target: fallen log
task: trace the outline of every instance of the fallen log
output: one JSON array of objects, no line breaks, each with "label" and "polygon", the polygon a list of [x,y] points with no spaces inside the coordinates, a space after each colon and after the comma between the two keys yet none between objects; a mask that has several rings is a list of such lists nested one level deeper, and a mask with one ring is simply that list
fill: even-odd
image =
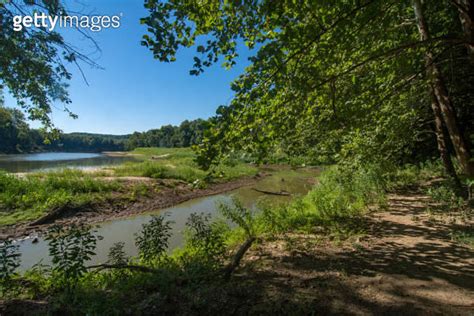
[{"label": "fallen log", "polygon": [[100,265],[96,265],[88,266],[87,269],[96,269],[100,270],[107,269],[123,269],[135,271],[145,272],[150,273],[155,273],[159,271],[157,270],[149,267],[137,265],[119,264],[98,264]]},{"label": "fallen log", "polygon": [[27,226],[35,226],[45,224],[53,221],[61,217],[66,211],[71,209],[71,207],[70,202],[68,202],[63,205],[55,208],[51,211],[38,219],[28,224],[30,225]]},{"label": "fallen log", "polygon": [[285,196],[289,196],[292,194],[286,191],[282,191],[278,192],[262,190],[255,188],[251,188],[255,191],[265,194],[272,195]]},{"label": "fallen log", "polygon": [[239,265],[242,258],[246,252],[250,247],[252,244],[256,239],[255,237],[250,237],[242,244],[234,256],[231,261],[224,269],[224,278],[225,280],[229,280],[233,272]]}]

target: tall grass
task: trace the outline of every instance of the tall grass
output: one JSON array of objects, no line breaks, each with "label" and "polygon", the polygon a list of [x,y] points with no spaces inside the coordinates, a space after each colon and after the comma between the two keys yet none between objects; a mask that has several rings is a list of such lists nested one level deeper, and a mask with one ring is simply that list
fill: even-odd
[{"label": "tall grass", "polygon": [[280,206],[263,206],[261,214],[257,219],[260,232],[278,233],[292,231],[304,231],[311,232],[317,227],[328,227],[335,226],[359,217],[367,211],[369,206],[376,204],[381,205],[385,204],[384,181],[379,169],[373,166],[352,170],[348,170],[338,166],[334,166],[323,171],[318,179],[318,184],[304,197],[297,199],[286,205]]},{"label": "tall grass", "polygon": [[[194,152],[189,148],[137,148],[131,153],[143,156],[147,160],[140,162],[130,162],[115,168],[115,174],[119,176],[139,176],[160,179],[179,179],[190,183],[208,180],[208,172],[201,170],[194,160],[195,156]],[[223,163],[216,168],[213,176],[215,179],[228,180],[234,179],[242,176],[255,175],[257,172],[257,168],[244,163],[240,161],[234,161],[231,163]]]},{"label": "tall grass", "polygon": [[105,193],[110,192],[119,188],[119,184],[111,181],[100,181],[85,173],[78,170],[71,170],[67,169],[62,171],[31,174],[24,177],[20,177],[0,172],[0,225],[8,225],[35,219],[42,215],[53,208],[64,205],[71,202],[76,205],[85,204],[103,198]]}]

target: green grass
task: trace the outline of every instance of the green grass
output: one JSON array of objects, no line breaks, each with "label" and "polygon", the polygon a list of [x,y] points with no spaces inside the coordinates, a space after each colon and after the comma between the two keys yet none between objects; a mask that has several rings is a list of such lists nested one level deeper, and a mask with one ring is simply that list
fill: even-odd
[{"label": "green grass", "polygon": [[[54,208],[70,203],[79,206],[105,199],[109,193],[117,191],[123,188],[118,182],[100,180],[100,176],[109,175],[99,172],[92,174],[76,170],[66,169],[61,171],[37,173],[32,173],[22,177],[0,173],[0,226],[8,225],[30,221],[40,217]],[[195,156],[191,148],[138,148],[130,153],[142,156],[142,161],[126,163],[114,168],[115,176],[139,176],[160,179],[179,179],[198,186],[203,186],[208,179],[208,172],[201,170],[194,161]],[[234,162],[230,164],[223,164],[217,167],[214,174],[214,180],[221,181],[226,181],[244,176],[254,175],[258,172],[257,168],[241,162]],[[147,188],[133,186],[127,187],[129,199],[133,200],[138,195],[145,195]]]},{"label": "green grass", "polygon": [[[195,156],[194,152],[189,148],[138,148],[130,153],[140,155],[146,160],[139,162],[129,162],[115,168],[115,174],[118,176],[139,176],[160,179],[179,179],[190,183],[199,182],[206,180],[208,176],[208,172],[201,170],[194,160]],[[222,164],[215,169],[214,178],[222,181],[226,181],[245,176],[255,175],[258,170],[256,167],[237,161],[233,161],[232,163]]]},{"label": "green grass", "polygon": [[474,248],[474,227],[470,226],[463,229],[461,229],[453,230],[451,234],[452,239],[457,242],[464,245]]},{"label": "green grass", "polygon": [[14,224],[32,220],[38,218],[54,208],[65,204],[71,202],[75,205],[83,205],[104,198],[104,194],[119,189],[119,184],[112,181],[101,181],[85,173],[78,170],[71,170],[67,169],[62,171],[30,174],[24,177],[19,177],[0,172],[0,226]]},{"label": "green grass", "polygon": [[[319,182],[306,196],[296,199],[284,206],[273,206],[255,211],[244,208],[237,200],[231,205],[221,207],[221,213],[227,221],[220,220],[208,222],[205,217],[194,216],[194,221],[188,220],[185,238],[185,245],[171,254],[163,251],[151,260],[144,260],[144,255],[133,258],[120,258],[131,264],[150,267],[156,270],[151,273],[144,273],[131,270],[114,269],[98,272],[86,272],[78,279],[73,292],[67,294],[58,282],[58,274],[50,270],[32,270],[21,276],[28,281],[20,290],[24,298],[48,299],[53,313],[54,308],[69,308],[70,314],[121,314],[125,312],[143,313],[150,312],[152,307],[158,312],[176,313],[178,307],[183,314],[198,310],[205,312],[211,302],[223,302],[227,305],[230,299],[237,297],[237,302],[242,295],[250,290],[243,284],[225,282],[219,275],[235,250],[237,245],[250,236],[257,236],[260,242],[292,232],[302,232],[303,234],[287,234],[285,238],[286,246],[293,250],[304,246],[298,238],[308,232],[338,242],[357,235],[364,234],[362,216],[371,204],[383,205],[385,201],[385,189],[390,186],[394,176],[378,166],[366,166],[355,169],[334,166],[324,170],[318,178]],[[152,247],[142,247],[142,251],[159,249],[159,245],[164,245],[167,234],[162,224],[140,236],[150,239]],[[453,239],[472,246],[472,230],[453,232]],[[226,292],[229,297],[214,299],[213,294]],[[15,297],[19,295],[11,290],[7,294]],[[243,289],[233,292],[234,287],[241,285]],[[213,308],[220,311],[225,305]],[[235,225],[227,225],[230,219]],[[412,177],[419,178],[416,171]],[[323,227],[324,231],[314,229]],[[176,305],[177,301],[185,303]],[[403,176],[404,181],[409,177]]]},{"label": "green grass", "polygon": [[292,231],[312,232],[316,228],[321,227],[333,232],[340,232],[347,236],[352,233],[358,233],[359,227],[357,227],[362,215],[367,211],[370,205],[385,205],[384,182],[379,171],[373,167],[356,170],[349,170],[335,166],[324,170],[318,178],[318,183],[306,196],[294,200],[287,205],[263,207],[260,215],[257,216],[257,224],[261,233],[282,233]]}]

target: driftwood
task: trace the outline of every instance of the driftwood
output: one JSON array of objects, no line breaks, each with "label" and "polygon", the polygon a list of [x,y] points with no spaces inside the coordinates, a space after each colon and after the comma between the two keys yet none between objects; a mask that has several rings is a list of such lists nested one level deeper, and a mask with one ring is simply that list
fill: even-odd
[{"label": "driftwood", "polygon": [[235,269],[239,266],[241,260],[244,255],[249,248],[256,239],[255,237],[250,237],[242,244],[234,256],[229,264],[225,267],[224,272],[224,278],[225,280],[229,280],[231,275]]},{"label": "driftwood", "polygon": [[164,155],[152,156],[151,157],[152,160],[157,160],[166,158],[170,156],[170,154],[162,154]]},{"label": "driftwood", "polygon": [[98,265],[88,266],[87,269],[96,269],[100,270],[107,269],[124,269],[128,270],[144,272],[149,273],[155,273],[159,271],[157,270],[149,267],[137,265],[119,264],[100,264]]},{"label": "driftwood", "polygon": [[35,226],[45,224],[55,220],[63,215],[66,211],[71,209],[71,205],[68,201],[67,203],[61,206],[55,208],[51,211],[45,215],[34,221],[30,223],[29,222],[29,226]]},{"label": "driftwood", "polygon": [[292,194],[286,191],[282,191],[278,192],[270,191],[261,190],[256,188],[251,188],[255,191],[265,194],[272,195],[285,196],[289,196]]}]

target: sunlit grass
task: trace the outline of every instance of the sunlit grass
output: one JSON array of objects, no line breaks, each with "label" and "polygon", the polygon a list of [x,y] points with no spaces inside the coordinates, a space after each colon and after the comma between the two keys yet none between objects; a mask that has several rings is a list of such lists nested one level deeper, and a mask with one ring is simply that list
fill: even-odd
[{"label": "sunlit grass", "polygon": [[[195,154],[190,148],[138,148],[131,152],[133,154],[143,155],[146,160],[141,162],[129,162],[115,168],[115,175],[120,176],[135,176],[148,177],[158,179],[177,179],[192,183],[196,181],[203,181],[208,178],[209,172],[201,170],[194,160]],[[229,180],[241,177],[255,175],[258,171],[256,167],[240,162],[235,162],[231,165],[223,164],[217,167],[212,178],[219,180]]]},{"label": "sunlit grass", "polygon": [[[101,176],[112,176],[107,172],[87,172],[71,169],[55,171],[31,173],[24,176],[10,175],[4,172],[0,173],[0,226],[15,224],[30,221],[38,218],[55,208],[69,203],[78,206],[105,199],[110,194],[124,188],[118,181],[102,180]],[[241,162],[235,162],[231,165],[222,165],[217,167],[212,178],[208,177],[208,172],[201,170],[195,162],[193,151],[189,148],[137,148],[132,154],[142,155],[142,161],[134,162],[129,162],[113,168],[115,177],[136,176],[158,179],[176,179],[191,183],[199,187],[204,185],[208,180],[219,181],[226,181],[244,176],[249,176],[257,174],[257,168]],[[130,192],[136,189],[127,187]]]},{"label": "sunlit grass", "polygon": [[72,203],[77,206],[83,205],[104,198],[105,194],[119,189],[120,185],[116,182],[112,181],[101,181],[88,174],[78,170],[71,170],[67,169],[54,172],[34,173],[21,177],[0,172],[0,226],[19,223],[36,219],[52,209],[65,205],[67,203]]}]

